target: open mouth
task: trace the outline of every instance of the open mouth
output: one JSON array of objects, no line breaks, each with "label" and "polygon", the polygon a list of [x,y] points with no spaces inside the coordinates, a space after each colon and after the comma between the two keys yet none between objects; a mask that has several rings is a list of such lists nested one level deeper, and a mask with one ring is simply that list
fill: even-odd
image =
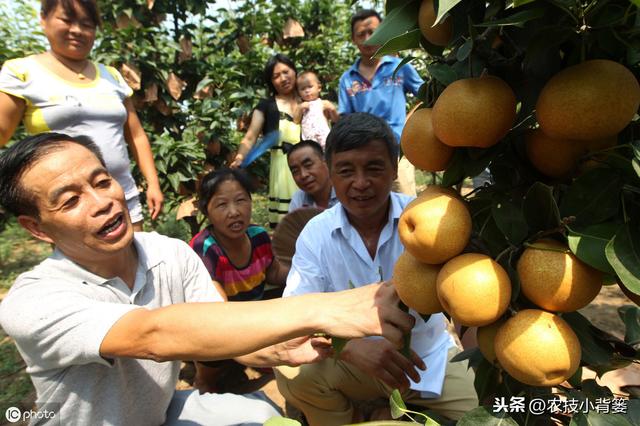
[{"label": "open mouth", "polygon": [[120,226],[123,224],[124,217],[123,214],[119,214],[115,219],[111,221],[106,224],[99,230],[98,234],[102,236],[105,236],[116,230]]},{"label": "open mouth", "polygon": [[244,223],[241,221],[237,221],[239,222],[234,222],[229,225],[229,229],[233,231],[240,231],[244,229]]}]

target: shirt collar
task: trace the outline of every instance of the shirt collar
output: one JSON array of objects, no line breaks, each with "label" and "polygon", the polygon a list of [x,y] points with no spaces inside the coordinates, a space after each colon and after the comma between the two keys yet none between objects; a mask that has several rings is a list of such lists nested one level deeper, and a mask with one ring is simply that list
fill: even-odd
[{"label": "shirt collar", "polygon": [[[331,229],[332,231],[340,229],[344,231],[349,231],[353,228],[348,219],[346,212],[341,203],[338,203],[332,208],[333,212],[336,216],[336,220],[332,221],[333,225]],[[389,218],[393,221],[394,225],[398,222],[400,216],[403,210],[397,193],[390,192],[390,205]]]},{"label": "shirt collar", "polygon": [[[89,271],[69,258],[56,247],[49,258],[53,263],[49,265],[53,276],[75,277],[77,279],[88,284],[101,285],[105,285],[115,278],[105,278]],[[134,233],[134,242],[138,255],[138,269],[142,268],[145,273],[162,262],[161,252],[158,247],[146,247],[137,235],[137,233]]]},{"label": "shirt collar", "polygon": [[[349,71],[352,75],[354,73],[359,74],[359,66],[361,61],[361,57],[358,57],[352,66],[350,67]],[[384,65],[385,64],[393,61],[392,57],[386,55],[381,58],[380,63],[380,67],[379,65],[378,69]]]}]

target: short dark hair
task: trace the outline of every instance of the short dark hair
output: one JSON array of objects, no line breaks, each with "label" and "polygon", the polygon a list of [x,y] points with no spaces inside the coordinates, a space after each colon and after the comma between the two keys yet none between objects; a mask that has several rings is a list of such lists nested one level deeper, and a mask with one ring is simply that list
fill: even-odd
[{"label": "short dark hair", "polygon": [[332,127],[326,139],[325,152],[325,158],[330,168],[331,166],[331,159],[333,154],[359,148],[367,145],[374,140],[381,140],[386,146],[392,164],[396,164],[398,160],[398,145],[394,134],[385,120],[369,113],[361,113],[353,113],[342,116],[338,122]]},{"label": "short dark hair", "polygon": [[93,153],[105,168],[105,162],[98,146],[88,136],[77,136],[73,137],[65,134],[52,132],[50,133],[43,133],[28,137],[14,144],[0,154],[0,205],[4,206],[7,210],[16,215],[26,215],[39,218],[39,212],[34,195],[28,189],[23,187],[20,182],[23,175],[28,170],[40,159],[63,148],[65,144],[74,143],[83,146]]},{"label": "short dark hair", "polygon": [[198,194],[198,208],[206,217],[208,213],[207,208],[208,203],[215,194],[222,183],[226,181],[237,181],[251,198],[251,194],[254,188],[250,179],[244,170],[238,169],[223,168],[211,172],[204,176],[201,182]]},{"label": "short dark hair", "polygon": [[46,18],[51,13],[60,5],[68,16],[73,19],[77,18],[77,14],[74,5],[77,4],[87,15],[91,20],[96,28],[101,26],[100,12],[96,0],[41,0],[41,15]]},{"label": "short dark hair", "polygon": [[272,56],[267,62],[263,71],[263,77],[269,89],[270,95],[276,95],[276,90],[273,85],[272,80],[273,72],[275,67],[278,63],[282,63],[286,65],[292,69],[297,77],[297,70],[293,61],[287,56],[283,54],[279,53]]},{"label": "short dark hair", "polygon": [[324,155],[323,150],[320,144],[313,140],[304,140],[300,142],[291,146],[286,153],[288,159],[292,153],[296,152],[296,151],[301,149],[307,147],[311,148],[320,158],[324,160]]},{"label": "short dark hair", "polygon": [[356,23],[362,20],[364,20],[370,17],[377,17],[380,22],[382,21],[380,14],[376,11],[372,9],[361,9],[352,15],[351,20],[351,36],[353,39],[354,33],[354,28]]}]

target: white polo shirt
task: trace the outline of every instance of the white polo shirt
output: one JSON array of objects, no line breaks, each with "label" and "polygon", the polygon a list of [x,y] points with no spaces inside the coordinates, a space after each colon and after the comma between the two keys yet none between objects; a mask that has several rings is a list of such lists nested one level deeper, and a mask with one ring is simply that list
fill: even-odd
[{"label": "white polo shirt", "polygon": [[105,359],[100,356],[99,349],[105,336],[111,328],[124,314],[139,308],[153,309],[178,303],[223,301],[211,283],[208,272],[196,254],[184,242],[154,233],[136,233],[134,239],[139,259],[135,283],[132,290],[119,278],[106,279],[91,273],[70,260],[58,250],[32,270],[21,274],[0,306],[0,324],[15,341],[36,389],[38,404],[56,411],[56,424],[93,425],[105,424],[118,425],[162,425],[177,382],[180,361],[164,362],[126,358]]}]

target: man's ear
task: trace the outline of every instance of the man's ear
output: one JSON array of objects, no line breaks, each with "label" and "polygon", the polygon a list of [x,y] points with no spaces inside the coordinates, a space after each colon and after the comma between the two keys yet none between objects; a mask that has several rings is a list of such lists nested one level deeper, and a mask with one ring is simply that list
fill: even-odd
[{"label": "man's ear", "polygon": [[19,215],[17,218],[19,224],[28,231],[31,235],[40,240],[49,243],[54,244],[54,241],[41,229],[39,220],[31,216],[25,215]]}]

